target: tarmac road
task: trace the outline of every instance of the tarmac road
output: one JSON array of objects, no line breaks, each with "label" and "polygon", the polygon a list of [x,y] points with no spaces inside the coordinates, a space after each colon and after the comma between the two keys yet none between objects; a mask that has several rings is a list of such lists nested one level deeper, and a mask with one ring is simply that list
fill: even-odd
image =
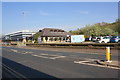
[{"label": "tarmac road", "polygon": [[[3,78],[22,78],[26,79],[31,78],[56,78],[54,79],[63,78],[118,78],[118,71],[119,69],[109,67],[99,66],[97,64],[93,63],[90,66],[88,63],[80,64],[75,63],[75,61],[81,60],[79,61],[84,62],[89,60],[104,59],[105,55],[99,54],[93,54],[85,53],[87,54],[81,53],[66,52],[58,51],[60,52],[54,51],[43,50],[27,49],[20,48],[8,47],[3,47],[2,50],[2,59],[3,75],[2,73]],[[118,57],[119,56],[113,55],[112,59],[117,61]]]}]

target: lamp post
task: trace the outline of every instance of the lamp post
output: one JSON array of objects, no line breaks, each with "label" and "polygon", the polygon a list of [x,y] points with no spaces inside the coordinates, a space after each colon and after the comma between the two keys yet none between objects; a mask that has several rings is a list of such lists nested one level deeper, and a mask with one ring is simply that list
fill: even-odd
[{"label": "lamp post", "polygon": [[23,18],[23,25],[25,25],[25,12],[22,12]]}]

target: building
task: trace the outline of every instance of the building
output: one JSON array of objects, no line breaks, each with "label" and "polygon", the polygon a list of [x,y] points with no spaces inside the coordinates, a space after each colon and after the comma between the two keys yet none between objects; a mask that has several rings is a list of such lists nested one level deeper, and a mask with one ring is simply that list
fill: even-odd
[{"label": "building", "polygon": [[[70,36],[71,34],[61,29],[55,29],[55,28],[44,28],[44,29],[39,31],[40,32],[40,37],[39,38],[42,38],[40,39],[41,41],[40,42],[42,42],[42,43],[57,43],[57,42],[66,42],[66,41],[70,40],[69,38],[70,38]],[[39,42],[39,41],[38,42]]]},{"label": "building", "polygon": [[23,31],[19,31],[15,32],[5,35],[4,40],[7,41],[23,41],[23,39],[26,39],[32,37],[35,33],[36,32],[32,32],[28,30],[21,30]]}]

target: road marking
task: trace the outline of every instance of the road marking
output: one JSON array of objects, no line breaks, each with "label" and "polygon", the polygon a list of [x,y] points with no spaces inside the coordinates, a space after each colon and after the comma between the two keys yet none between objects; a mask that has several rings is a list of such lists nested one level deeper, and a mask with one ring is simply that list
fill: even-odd
[{"label": "road marking", "polygon": [[34,56],[44,58],[50,58],[48,57],[38,55],[32,55]]},{"label": "road marking", "polygon": [[34,52],[20,52],[18,53],[25,54],[30,54]]},{"label": "road marking", "polygon": [[56,56],[58,57],[49,58],[52,59],[63,58],[67,57],[65,56]]},{"label": "road marking", "polygon": [[26,51],[22,52],[21,50],[21,52],[17,50],[13,49],[10,50],[17,53],[26,54],[30,54],[34,52],[24,52]]},{"label": "road marking", "polygon": [[74,63],[82,63],[89,62],[91,61],[74,61]]},{"label": "road marking", "polygon": [[14,49],[10,49],[12,50],[11,51],[16,52],[18,51]]},{"label": "road marking", "polygon": [[27,53],[34,53],[32,52],[24,52]]},{"label": "road marking", "polygon": [[[87,65],[100,67],[110,68],[115,69],[120,69],[120,68],[108,66],[98,65],[96,64],[84,63],[84,61],[74,61],[74,63],[82,64]],[[88,60],[87,62],[89,62]]]},{"label": "road marking", "polygon": [[[38,55],[32,54],[34,56],[44,58],[52,59],[63,58],[67,56],[65,56],[53,55],[46,54],[42,54]],[[47,55],[47,56],[46,57],[46,55]],[[51,58],[51,56],[52,56],[52,57]]]},{"label": "road marking", "polygon": [[47,55],[49,54],[43,53],[39,54],[42,55]]}]

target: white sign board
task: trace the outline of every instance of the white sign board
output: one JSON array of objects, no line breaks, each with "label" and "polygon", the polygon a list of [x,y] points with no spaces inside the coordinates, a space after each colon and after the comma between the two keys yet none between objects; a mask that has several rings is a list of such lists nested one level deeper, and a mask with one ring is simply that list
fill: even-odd
[{"label": "white sign board", "polygon": [[42,43],[41,37],[38,37],[38,43]]},{"label": "white sign board", "polygon": [[86,41],[85,40],[84,35],[71,35],[71,43],[78,43]]}]

